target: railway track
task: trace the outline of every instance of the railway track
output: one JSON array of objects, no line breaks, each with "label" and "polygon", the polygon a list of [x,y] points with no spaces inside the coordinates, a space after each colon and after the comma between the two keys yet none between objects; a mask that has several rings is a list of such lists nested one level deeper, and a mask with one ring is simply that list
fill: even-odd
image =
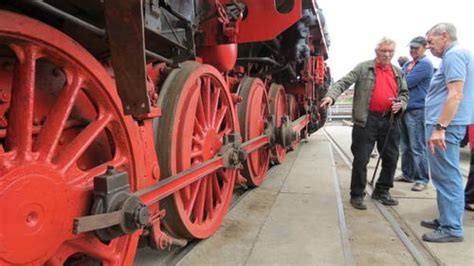
[{"label": "railway track", "polygon": [[[385,206],[378,202],[373,201],[377,210],[388,223],[400,241],[418,265],[443,265],[442,261],[420,240],[416,236],[414,231],[403,219],[394,208]],[[340,188],[340,184],[336,169],[336,163],[342,160],[348,168],[352,168],[352,161],[351,157],[337,141],[330,133],[323,129],[323,133],[330,143],[331,156],[330,160],[334,168],[333,175],[335,187],[337,204],[337,209],[341,239],[345,265],[355,265],[355,260],[353,255],[351,246],[350,235],[346,221],[346,215],[344,211],[343,201]],[[173,247],[170,249],[157,252],[148,248],[139,250],[137,256],[136,265],[179,265],[189,253],[190,255],[196,247],[202,242],[200,240],[190,241],[185,247]],[[235,190],[231,206],[229,212],[241,202],[252,190],[241,187]],[[145,260],[139,259],[144,256],[153,257],[153,264],[148,264],[150,260]],[[368,197],[372,194],[373,190],[369,185],[367,189]],[[272,167],[267,174],[269,175],[279,167]]]},{"label": "railway track", "polygon": [[[318,193],[318,199],[323,194],[330,197],[335,204],[328,204],[309,205],[319,209],[318,213],[326,213],[325,220],[331,219],[338,230],[333,230],[339,237],[328,238],[340,243],[332,246],[339,247],[337,258],[323,250],[317,251],[319,258],[348,265],[389,262],[411,265],[438,265],[449,264],[454,261],[447,256],[455,248],[446,247],[450,252],[439,252],[444,247],[428,245],[420,240],[420,234],[424,231],[419,225],[420,214],[411,212],[407,215],[407,202],[413,201],[413,206],[426,214],[426,203],[434,201],[432,190],[424,194],[404,193],[404,184],[400,184],[392,193],[402,202],[398,207],[387,207],[368,199],[369,210],[365,213],[352,209],[348,204],[348,183],[347,174],[350,173],[352,159],[348,149],[347,134],[343,132],[340,136],[341,128],[333,129],[328,128],[320,131],[307,146],[303,145],[294,153],[290,153],[290,161],[280,166],[271,168],[266,184],[263,189],[237,191],[233,198],[232,210],[227,216],[228,220],[215,237],[205,241],[192,242],[185,248],[176,250],[159,262],[153,259],[139,265],[188,265],[198,263],[224,264],[228,263],[245,265],[255,263],[258,256],[267,256],[272,253],[264,252],[272,249],[271,239],[276,236],[269,235],[269,231],[278,232],[280,227],[275,228],[275,215],[279,219],[284,218],[281,213],[295,214],[295,212],[275,206],[273,202],[278,198],[298,197],[302,202],[310,195],[308,191],[298,195],[298,190],[288,189],[288,186],[295,186],[295,174],[301,180],[305,174],[301,175],[302,161],[312,158],[312,147],[322,150],[325,146],[328,151],[314,163],[321,169],[330,169],[319,171],[315,176],[320,179],[315,184],[323,185],[326,190],[335,191],[330,194]],[[271,203],[265,205],[265,210],[260,210],[265,218],[255,218],[259,223],[252,223],[251,227],[259,233],[251,233],[242,237],[237,237],[250,228],[249,224],[238,218],[245,214],[252,215],[247,203],[268,192],[270,188],[274,196]],[[319,229],[320,223],[303,223],[305,224],[291,223],[289,231],[294,232],[295,227],[315,228],[307,231],[308,235],[327,235]],[[262,262],[283,263],[283,259],[270,258],[259,260]],[[286,181],[288,172],[293,172],[290,183],[275,181],[275,178]],[[234,260],[226,257],[233,250],[240,250]],[[299,241],[292,243],[289,251],[294,248],[297,253]],[[374,170],[374,161],[368,165],[369,173]],[[301,217],[309,217],[310,213],[304,213]],[[369,197],[373,190],[368,186]],[[325,243],[326,238],[321,238],[320,243]],[[470,258],[465,254],[460,254],[461,257]],[[290,216],[294,219],[300,216]],[[334,214],[338,215],[329,219]]]},{"label": "railway track", "polygon": [[[380,213],[390,225],[392,229],[409,252],[418,265],[443,265],[442,261],[430,250],[428,246],[417,237],[413,229],[408,225],[397,211],[392,207],[386,206],[376,201],[373,201],[377,209]],[[350,169],[352,166],[352,160],[350,155],[346,153],[342,147],[337,142],[325,129],[322,130],[334,149],[342,159],[342,160]],[[373,189],[369,184],[367,187],[368,197],[372,195]],[[334,156],[334,152],[332,152],[332,161],[335,161]],[[337,207],[342,209],[342,203]],[[340,225],[341,229],[346,226]],[[349,247],[344,246],[347,250]],[[337,179],[337,174],[335,174],[335,175]]]}]

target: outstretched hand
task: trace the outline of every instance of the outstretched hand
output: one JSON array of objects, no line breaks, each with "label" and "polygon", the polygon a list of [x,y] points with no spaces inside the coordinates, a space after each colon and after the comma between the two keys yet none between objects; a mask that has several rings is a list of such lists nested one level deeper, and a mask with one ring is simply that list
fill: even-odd
[{"label": "outstretched hand", "polygon": [[323,108],[327,109],[327,108],[333,104],[333,99],[331,97],[327,96],[325,97],[321,100],[320,107]]}]

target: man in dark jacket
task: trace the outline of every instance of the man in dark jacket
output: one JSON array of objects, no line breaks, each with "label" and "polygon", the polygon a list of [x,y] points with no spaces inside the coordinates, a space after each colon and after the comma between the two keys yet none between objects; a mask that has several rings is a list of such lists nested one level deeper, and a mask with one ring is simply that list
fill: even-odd
[{"label": "man in dark jacket", "polygon": [[[352,116],[354,124],[352,134],[352,141],[351,150],[354,156],[351,180],[351,204],[354,208],[363,210],[367,208],[364,202],[365,192],[367,181],[367,164],[374,146],[377,142],[377,149],[381,151],[386,139],[387,141],[382,157],[382,169],[374,191],[371,197],[385,205],[397,205],[398,201],[392,198],[388,190],[393,187],[393,181],[399,155],[399,143],[400,139],[398,120],[393,120],[393,115],[405,109],[408,101],[408,92],[407,85],[400,68],[391,64],[395,49],[395,42],[387,38],[382,38],[377,45],[375,50],[376,56],[375,60],[366,61],[359,64],[343,78],[331,85],[320,106],[326,108],[333,104],[340,94],[355,83]],[[394,101],[397,97],[401,101]]]},{"label": "man in dark jacket", "polygon": [[428,164],[428,159],[425,134],[425,125],[424,112],[425,100],[433,73],[433,66],[431,62],[425,55],[427,41],[423,36],[417,36],[410,43],[410,55],[414,59],[403,66],[403,70],[405,75],[410,96],[407,108],[401,120],[401,140],[400,142],[402,175],[396,178],[395,181],[401,181],[415,183],[411,190],[414,191],[421,191],[425,189],[429,181]]}]

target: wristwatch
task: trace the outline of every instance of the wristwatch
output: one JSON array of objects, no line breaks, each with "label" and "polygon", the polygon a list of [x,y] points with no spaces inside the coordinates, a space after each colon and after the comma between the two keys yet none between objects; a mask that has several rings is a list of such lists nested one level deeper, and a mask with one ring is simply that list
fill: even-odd
[{"label": "wristwatch", "polygon": [[448,128],[440,123],[435,124],[435,129],[440,130],[446,131],[445,130]]}]

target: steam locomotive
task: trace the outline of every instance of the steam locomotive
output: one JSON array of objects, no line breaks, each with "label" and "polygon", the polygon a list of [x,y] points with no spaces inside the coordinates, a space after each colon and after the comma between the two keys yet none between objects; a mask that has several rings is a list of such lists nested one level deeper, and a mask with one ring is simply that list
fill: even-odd
[{"label": "steam locomotive", "polygon": [[324,124],[327,115],[318,105],[331,80],[329,69],[325,62],[328,56],[329,38],[322,13],[315,0],[23,0],[5,0],[0,3],[0,265],[71,265],[98,262],[104,265],[131,265],[139,243],[161,250],[171,245],[186,245],[187,240],[208,238],[218,229],[229,207],[235,186],[254,187],[261,185],[270,166],[282,162],[288,152]]}]

